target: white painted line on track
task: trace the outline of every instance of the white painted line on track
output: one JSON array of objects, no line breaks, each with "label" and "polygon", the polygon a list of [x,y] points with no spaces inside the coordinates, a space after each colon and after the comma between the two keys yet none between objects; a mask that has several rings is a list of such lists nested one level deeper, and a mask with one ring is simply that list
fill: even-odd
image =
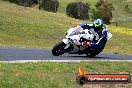
[{"label": "white painted line on track", "polygon": [[34,62],[32,63],[43,62],[58,62],[71,63],[77,63],[84,62],[97,61],[104,61],[117,62],[126,62],[124,61],[128,62],[132,62],[132,60],[15,60],[13,61],[0,61],[0,63],[27,63]]}]

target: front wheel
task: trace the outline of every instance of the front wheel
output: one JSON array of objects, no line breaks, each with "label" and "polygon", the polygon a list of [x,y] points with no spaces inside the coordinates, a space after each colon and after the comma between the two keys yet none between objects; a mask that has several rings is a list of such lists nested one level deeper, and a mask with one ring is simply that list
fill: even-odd
[{"label": "front wheel", "polygon": [[54,46],[52,50],[52,54],[55,56],[57,56],[61,55],[65,53],[65,49],[64,49],[66,45],[65,43],[61,41],[62,42],[60,42]]}]

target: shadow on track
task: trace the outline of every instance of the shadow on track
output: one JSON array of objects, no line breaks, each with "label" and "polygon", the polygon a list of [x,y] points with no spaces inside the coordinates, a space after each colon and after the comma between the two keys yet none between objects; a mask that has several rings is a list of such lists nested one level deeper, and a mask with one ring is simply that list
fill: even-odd
[{"label": "shadow on track", "polygon": [[75,60],[132,60],[132,56],[128,55],[118,54],[112,54],[100,53],[100,54],[94,57],[89,57],[85,55],[69,54],[65,54],[61,56],[58,56],[58,59],[60,59],[64,58],[70,60],[68,59]]}]

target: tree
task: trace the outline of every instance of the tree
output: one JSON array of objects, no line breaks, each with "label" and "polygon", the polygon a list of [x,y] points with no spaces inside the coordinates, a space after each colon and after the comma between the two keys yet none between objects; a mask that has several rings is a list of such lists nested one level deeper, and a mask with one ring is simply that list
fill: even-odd
[{"label": "tree", "polygon": [[83,19],[88,19],[89,17],[89,13],[88,15],[90,8],[88,3],[76,2],[71,2],[73,3],[69,3],[66,8],[66,14],[71,17],[78,19],[85,20]]},{"label": "tree", "polygon": [[38,4],[38,1],[36,0],[3,0],[6,1],[10,1],[8,2],[13,3],[23,6],[30,7],[34,4]]},{"label": "tree", "polygon": [[57,12],[58,6],[59,8],[59,4],[58,0],[42,0],[40,4],[39,2],[39,9],[41,9],[52,12]]},{"label": "tree", "polygon": [[110,20],[112,20],[113,14],[112,16],[112,12],[114,9],[111,2],[110,4],[108,1],[109,0],[100,0],[100,1],[96,3],[95,8],[96,6],[96,9],[92,9],[91,13],[92,11],[92,16],[91,16],[93,20],[98,18],[102,19],[105,24],[110,24]]}]

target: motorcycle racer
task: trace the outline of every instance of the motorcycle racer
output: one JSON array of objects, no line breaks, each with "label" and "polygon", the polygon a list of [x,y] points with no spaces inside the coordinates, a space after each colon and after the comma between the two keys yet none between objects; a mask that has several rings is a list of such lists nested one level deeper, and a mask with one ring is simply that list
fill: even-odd
[{"label": "motorcycle racer", "polygon": [[61,55],[65,53],[72,54],[78,54],[80,55],[85,54],[89,57],[93,57],[99,54],[104,48],[107,42],[112,36],[112,34],[108,32],[108,30],[100,19],[95,20],[93,23],[83,23],[79,25],[77,25],[70,27],[68,31],[67,30],[66,35],[64,39],[54,46],[52,50],[52,54],[55,56],[57,56]]},{"label": "motorcycle racer", "polygon": [[80,25],[83,29],[84,30],[90,30],[94,35],[94,40],[92,41],[87,41],[87,39],[82,36],[80,39],[80,42],[82,42],[82,45],[89,46],[98,47],[103,44],[104,44],[104,40],[106,43],[107,40],[106,39],[108,31],[108,30],[104,24],[103,24],[102,20],[98,19],[96,20],[92,23],[85,22],[85,23],[80,24]]}]

